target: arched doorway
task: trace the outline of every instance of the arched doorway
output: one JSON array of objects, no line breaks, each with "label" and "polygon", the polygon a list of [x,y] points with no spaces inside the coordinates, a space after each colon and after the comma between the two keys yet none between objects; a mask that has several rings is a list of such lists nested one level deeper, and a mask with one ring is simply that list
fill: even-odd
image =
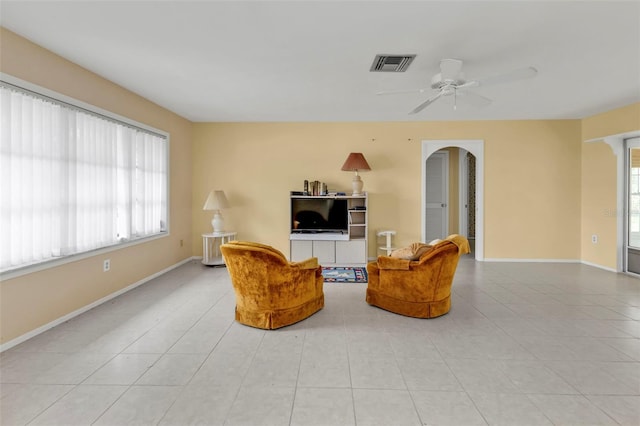
[{"label": "arched doorway", "polygon": [[476,171],[475,202],[475,259],[480,261],[484,259],[484,140],[423,140],[422,143],[422,212],[421,218],[422,228],[422,239],[426,242],[426,223],[427,189],[425,184],[427,172],[427,161],[432,154],[444,148],[451,147],[456,147],[471,153],[476,158],[475,167]]}]

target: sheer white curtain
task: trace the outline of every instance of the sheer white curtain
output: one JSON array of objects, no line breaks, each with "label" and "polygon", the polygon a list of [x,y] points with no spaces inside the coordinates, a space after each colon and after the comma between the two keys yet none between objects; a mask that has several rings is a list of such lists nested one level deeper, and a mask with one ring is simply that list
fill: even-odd
[{"label": "sheer white curtain", "polygon": [[61,158],[64,154],[61,131],[67,130],[61,125],[63,113],[58,105],[1,87],[1,95],[0,180],[0,206],[1,211],[0,224],[0,240],[2,245],[0,268],[4,269],[8,266],[40,261],[61,254],[61,243],[59,230],[61,226],[60,205],[63,201],[55,195],[62,184]]},{"label": "sheer white curtain", "polygon": [[0,124],[0,272],[56,258],[92,250],[167,231],[167,141],[165,137],[77,108],[1,83],[0,88]]},{"label": "sheer white curtain", "polygon": [[135,199],[133,209],[134,222],[132,228],[132,235],[141,235],[160,232],[165,228],[166,217],[162,217],[162,212],[166,210],[166,198],[160,196],[166,192],[166,157],[162,140],[149,134],[138,133],[135,137],[135,145],[136,153],[134,157],[137,162],[135,169]]}]

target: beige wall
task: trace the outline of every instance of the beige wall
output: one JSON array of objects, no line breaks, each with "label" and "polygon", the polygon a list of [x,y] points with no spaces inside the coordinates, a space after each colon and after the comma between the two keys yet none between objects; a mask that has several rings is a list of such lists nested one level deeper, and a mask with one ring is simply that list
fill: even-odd
[{"label": "beige wall", "polygon": [[200,234],[209,231],[211,214],[201,210],[209,190],[216,188],[225,190],[233,207],[225,212],[227,228],[236,230],[240,239],[256,240],[271,244],[288,254],[289,190],[302,190],[303,179],[326,181],[332,190],[349,191],[351,174],[339,170],[349,152],[363,152],[373,170],[361,174],[370,195],[369,256],[375,256],[375,231],[384,228],[397,230],[396,245],[405,245],[421,239],[421,141],[427,139],[483,139],[485,143],[485,257],[490,258],[540,259],[580,259],[580,231],[581,145],[579,120],[545,121],[403,122],[373,123],[194,123],[193,164],[193,252],[201,254]]},{"label": "beige wall", "polygon": [[[583,169],[582,184],[581,241],[582,260],[599,265],[614,269],[616,268],[616,254],[617,234],[616,187],[617,175],[616,158],[610,147],[602,142],[597,143],[584,143],[582,151],[582,165]],[[590,238],[594,234],[598,236],[598,244],[593,244]]]},{"label": "beige wall", "polygon": [[640,103],[636,103],[630,105],[585,118],[581,121],[582,127],[582,136],[583,140],[590,140],[602,137],[640,130]]},{"label": "beige wall", "polygon": [[[582,260],[616,270],[617,223],[623,212],[617,211],[617,159],[611,147],[603,142],[585,142],[582,147],[582,194],[581,217],[581,246]],[[640,103],[631,105],[586,118],[582,120],[582,139],[586,141],[617,134],[640,130]],[[598,244],[592,244],[591,238],[593,234],[598,235]]]},{"label": "beige wall", "polygon": [[[175,114],[152,103],[4,29],[0,29],[0,71],[170,133],[170,236],[139,245],[92,257],[54,268],[0,282],[0,344],[9,341],[183,260],[191,256],[192,239],[191,212],[191,123]],[[102,261],[107,258],[111,258],[111,271],[107,273],[102,272]]]}]

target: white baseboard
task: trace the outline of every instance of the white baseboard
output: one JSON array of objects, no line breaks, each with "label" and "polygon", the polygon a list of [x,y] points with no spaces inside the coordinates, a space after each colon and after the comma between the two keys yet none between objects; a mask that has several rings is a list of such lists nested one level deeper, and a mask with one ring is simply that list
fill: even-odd
[{"label": "white baseboard", "polygon": [[143,284],[195,259],[199,257],[189,257],[171,266],[138,281],[128,286],[87,305],[33,330],[7,342],[0,345],[0,353],[13,347],[52,328],[96,307],[121,295]]},{"label": "white baseboard", "polygon": [[581,263],[581,260],[575,259],[528,259],[506,258],[485,258],[484,261],[489,262],[496,262],[529,263]]},{"label": "white baseboard", "polygon": [[616,273],[620,272],[616,270],[616,269],[608,267],[590,262],[582,260],[581,263],[585,265],[612,272]]},{"label": "white baseboard", "polygon": [[489,262],[510,262],[515,263],[519,262],[524,263],[578,263],[593,267],[611,272],[618,273],[616,269],[611,268],[601,265],[582,260],[574,259],[523,259],[501,258],[485,258],[484,261]]}]

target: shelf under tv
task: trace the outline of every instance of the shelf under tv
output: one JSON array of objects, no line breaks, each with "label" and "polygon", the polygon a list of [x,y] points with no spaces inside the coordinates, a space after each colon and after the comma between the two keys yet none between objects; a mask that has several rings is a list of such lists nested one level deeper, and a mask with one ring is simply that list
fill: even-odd
[{"label": "shelf under tv", "polygon": [[300,233],[296,232],[290,234],[290,240],[323,240],[327,241],[338,240],[350,240],[348,233],[335,233],[329,232],[307,233]]}]

